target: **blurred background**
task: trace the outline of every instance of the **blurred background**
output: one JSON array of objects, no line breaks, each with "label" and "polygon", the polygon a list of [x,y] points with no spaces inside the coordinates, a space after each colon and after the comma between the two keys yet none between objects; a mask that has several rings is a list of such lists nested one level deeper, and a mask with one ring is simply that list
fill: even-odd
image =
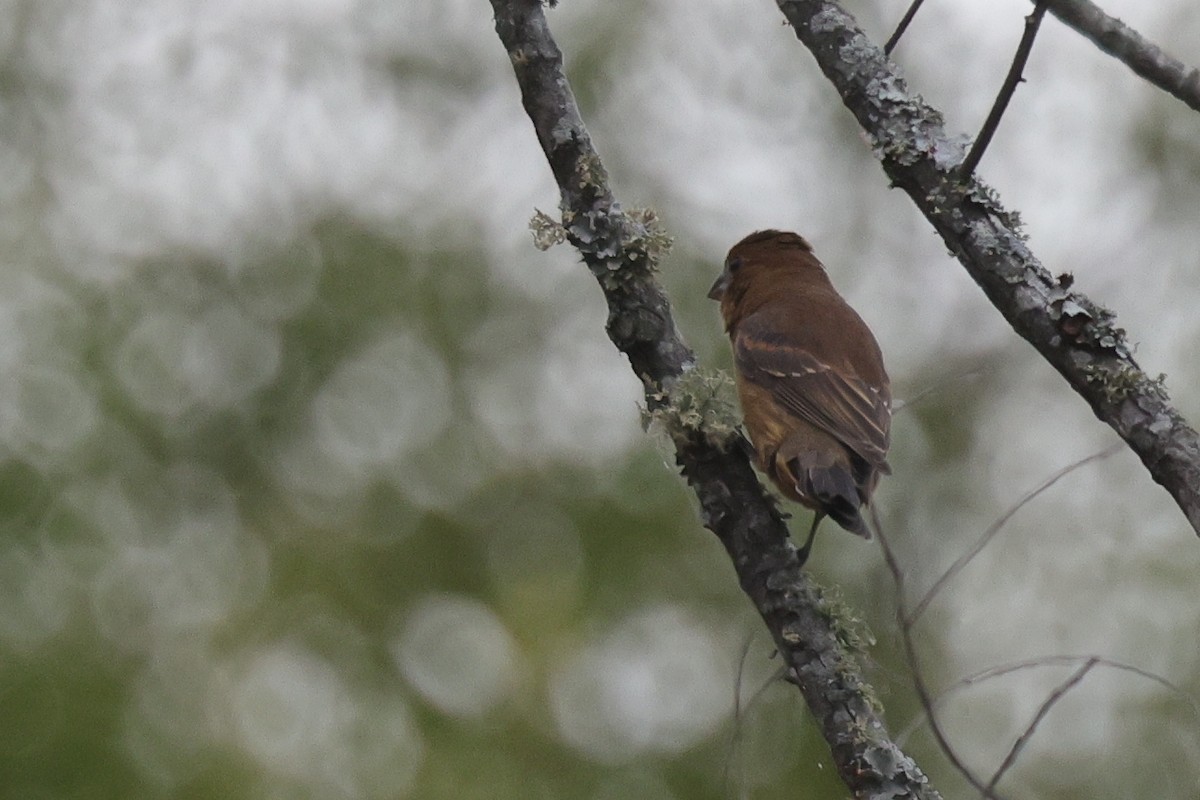
[{"label": "blurred background", "polygon": [[[0,794],[0,798],[651,798],[844,798],[826,750],[794,689],[775,681],[769,641],[659,439],[640,430],[640,385],[604,336],[601,292],[567,246],[538,253],[526,226],[535,209],[555,212],[558,198],[483,0],[0,0]],[[549,14],[588,124],[624,205],[655,207],[678,244],[661,268],[683,332],[705,366],[728,368],[728,347],[706,291],[731,243],[756,228],[800,230],[881,340],[899,401],[932,390],[896,417],[891,475],[877,497],[917,594],[1027,492],[1058,470],[1117,441],[1033,350],[1014,336],[903,195],[889,188],[855,125],[773,4],[565,0]],[[1001,786],[1012,798],[1195,798],[1200,784],[1199,542],[1179,511],[1127,450],[1075,471],[1021,510],[930,609],[915,632],[929,682],[940,690],[985,667],[1051,655],[1096,654],[1162,675],[1185,695],[1129,673],[1098,667],[1051,712]],[[1022,84],[979,171],[1024,218],[1035,254],[1120,316],[1148,373],[1162,373],[1178,409],[1200,423],[1200,119],[1048,16]],[[928,2],[895,54],[914,90],[945,112],[950,131],[975,133],[1012,58],[1029,2]],[[810,564],[879,639],[865,667],[897,732],[919,719],[893,621],[894,595],[877,547],[827,526]],[[940,708],[962,758],[988,776],[1070,666],[1029,669],[962,689]],[[1200,20],[1188,0],[1108,0],[1105,7],[1191,64],[1200,63]],[[903,741],[949,798],[965,791],[921,725]],[[847,2],[878,43],[887,38],[906,1]]]}]

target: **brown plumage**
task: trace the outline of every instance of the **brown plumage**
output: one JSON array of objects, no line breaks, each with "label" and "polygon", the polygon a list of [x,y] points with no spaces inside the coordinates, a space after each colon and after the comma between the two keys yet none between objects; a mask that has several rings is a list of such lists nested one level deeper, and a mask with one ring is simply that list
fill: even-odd
[{"label": "brown plumage", "polygon": [[881,474],[891,472],[885,459],[890,442],[891,392],[878,344],[863,320],[837,293],[807,241],[795,233],[767,230],[750,234],[729,251],[723,271],[707,296],[718,301],[734,353],[736,379],[746,427],[761,468],[786,496],[817,512],[800,557],[806,559],[819,522],[827,515],[848,531],[871,538],[859,509],[868,502]]}]

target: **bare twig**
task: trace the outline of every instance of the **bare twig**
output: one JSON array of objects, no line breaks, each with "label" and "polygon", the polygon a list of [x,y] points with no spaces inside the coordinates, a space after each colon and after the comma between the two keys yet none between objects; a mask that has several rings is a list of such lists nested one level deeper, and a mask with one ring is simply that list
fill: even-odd
[{"label": "bare twig", "polygon": [[906,608],[905,575],[890,545],[874,506],[869,506],[873,529],[880,543],[886,565],[894,581],[896,600],[896,614],[906,661],[920,705],[929,723],[930,729],[941,750],[953,767],[987,800],[1002,800],[994,791],[994,787],[983,783],[958,755],[937,718],[932,697],[925,680],[916,651],[915,643]]},{"label": "bare twig", "polygon": [[1180,100],[1194,110],[1200,111],[1200,69],[1192,68],[1168,54],[1117,18],[1112,17],[1088,0],[1049,0],[1049,11],[1058,19],[1089,39],[1103,51],[1124,63],[1136,74]]},{"label": "bare twig", "polygon": [[[944,572],[922,598],[912,612],[907,611],[904,573],[891,549],[875,511],[871,509],[873,524],[896,588],[896,614],[906,658],[923,715],[935,739],[949,761],[986,800],[995,800],[997,783],[1015,762],[1042,720],[1056,703],[1094,667],[1100,665],[1128,671],[1151,679],[1187,697],[1195,714],[1196,707],[1190,696],[1163,678],[1147,671],[1097,656],[1053,656],[989,668],[959,681],[933,699],[924,680],[914,645],[913,628],[922,614],[946,583],[982,550],[1015,513],[1062,478],[1086,464],[1115,454],[1123,446],[1115,445],[1073,463],[1057,472],[1022,498],[995,522],[969,551]],[[973,774],[953,749],[936,716],[936,708],[953,692],[975,683],[1026,668],[1077,663],[1083,662],[1072,676],[1048,696],[1029,725],[1016,741],[986,786]],[[904,729],[897,741],[904,741],[919,722],[920,718]]]},{"label": "bare twig", "polygon": [[1027,727],[1017,739],[986,787],[985,796],[990,794],[1004,774],[1015,762],[1021,751],[1029,741],[1038,726],[1056,703],[1084,678],[1099,661],[1095,658],[1089,658],[1066,680],[1057,687],[1044,701]]},{"label": "bare twig", "polygon": [[[680,425],[668,426],[679,464],[699,500],[702,519],[725,546],[742,586],[769,629],[790,677],[799,687],[826,740],[841,779],[856,796],[924,799],[940,798],[916,764],[892,743],[855,661],[840,640],[836,621],[828,603],[803,571],[784,522],[755,475],[734,426]],[[645,385],[647,406],[667,413],[695,359],[674,324],[670,303],[654,275],[653,266],[661,236],[621,209],[609,189],[604,168],[587,132],[562,67],[562,54],[550,33],[540,0],[492,0],[496,31],[509,56],[526,109],[561,193],[562,234],[576,247],[603,290],[609,308],[607,333]]]},{"label": "bare twig", "polygon": [[[732,797],[732,761],[741,737],[743,714],[755,705],[769,688],[786,675],[786,668],[780,667],[755,690],[743,705],[741,698],[741,687],[744,676],[744,669],[753,639],[747,638],[740,656],[735,685],[734,718],[734,729],[731,735],[723,772],[724,782]],[[745,797],[745,786],[743,785],[741,794]]]},{"label": "bare twig", "polygon": [[1031,51],[1039,28],[1046,11],[1047,0],[1037,0],[1034,10],[1026,19],[1024,32],[1014,56],[1013,62],[990,111],[970,151],[960,167],[961,177],[966,178],[972,174],[982,158],[1019,83],[1023,81],[1023,72]]},{"label": "bare twig", "polygon": [[[1098,666],[1126,672],[1151,680],[1174,694],[1186,703],[1195,717],[1200,718],[1200,709],[1191,694],[1163,677],[1142,668],[1094,655],[1053,655],[992,666],[962,678],[943,690],[933,701],[932,706],[937,709],[952,695],[971,686],[1015,672],[1038,668],[1058,666],[1070,666],[1093,660]],[[895,738],[902,745],[927,718],[923,709]]]},{"label": "bare twig", "polygon": [[1070,473],[1092,462],[1110,457],[1123,449],[1123,445],[1118,443],[1066,466],[1049,477],[1015,503],[991,525],[969,550],[957,559],[934,583],[915,606],[906,621],[914,625],[930,604],[949,581],[977,556],[1017,512],[1031,501]]},{"label": "bare twig", "polygon": [[1169,491],[1196,532],[1200,535],[1200,437],[1172,404],[1160,377],[1149,377],[1136,362],[1124,331],[1116,323],[1115,315],[1048,272],[1029,249],[1015,216],[1001,205],[994,190],[975,177],[962,181],[959,170],[963,153],[961,138],[948,136],[939,113],[911,93],[888,59],[834,0],[777,0],[778,6],[875,145],[876,152],[893,184],[908,193],[968,272],[1017,333],[1031,343],[1106,424],[1110,425],[1140,458],[1153,479]]},{"label": "bare twig", "polygon": [[909,25],[922,4],[925,0],[913,0],[906,12],[898,24],[895,30],[884,46],[884,53],[889,56],[892,52]]},{"label": "bare twig", "polygon": [[908,398],[894,402],[892,410],[893,416],[919,403],[947,385],[959,381],[985,374],[988,370],[983,368],[969,370],[942,378],[927,386]]}]

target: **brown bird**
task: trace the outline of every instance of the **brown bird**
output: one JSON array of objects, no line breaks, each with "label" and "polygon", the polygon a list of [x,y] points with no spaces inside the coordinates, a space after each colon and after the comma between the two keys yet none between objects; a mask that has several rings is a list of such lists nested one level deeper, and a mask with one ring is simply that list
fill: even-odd
[{"label": "brown bird", "polygon": [[736,379],[746,427],[760,467],[787,497],[816,512],[809,535],[799,554],[802,562],[807,559],[820,520],[827,516],[852,533],[871,538],[860,509],[869,502],[881,473],[891,473],[885,457],[890,443],[891,396],[879,346],[866,324],[835,290],[807,240],[794,233],[766,229],[747,236],[730,250],[721,274],[707,296],[718,301],[734,354]]}]

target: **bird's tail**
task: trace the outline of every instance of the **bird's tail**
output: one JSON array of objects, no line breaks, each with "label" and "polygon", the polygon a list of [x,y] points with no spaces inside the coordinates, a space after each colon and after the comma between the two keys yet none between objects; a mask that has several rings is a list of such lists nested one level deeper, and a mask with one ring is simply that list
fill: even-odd
[{"label": "bird's tail", "polygon": [[866,539],[871,539],[871,533],[861,513],[862,500],[859,489],[852,475],[840,465],[836,464],[828,467],[817,467],[798,470],[796,486],[798,493],[818,503],[819,510],[839,524],[843,528]]}]

